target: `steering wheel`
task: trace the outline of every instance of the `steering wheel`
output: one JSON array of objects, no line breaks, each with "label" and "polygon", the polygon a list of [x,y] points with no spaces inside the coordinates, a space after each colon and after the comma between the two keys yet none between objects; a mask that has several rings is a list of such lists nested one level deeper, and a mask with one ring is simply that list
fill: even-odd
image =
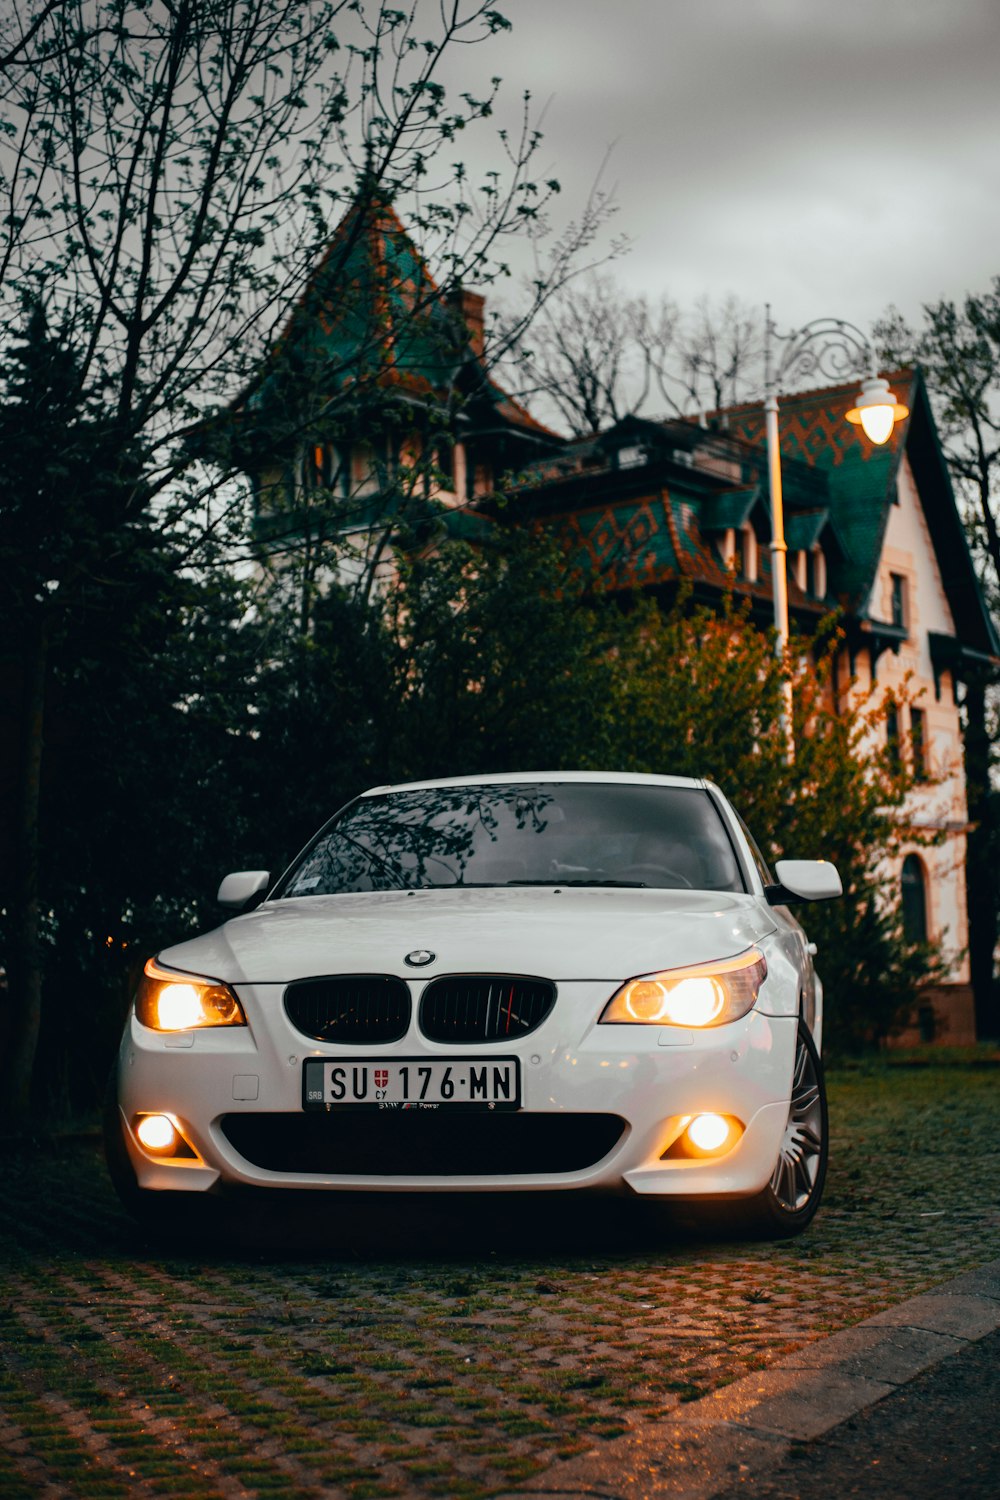
[{"label": "steering wheel", "polygon": [[[681,888],[693,888],[692,882],[678,871],[662,866],[650,863],[632,865],[615,872],[615,878],[642,880],[649,884],[663,888],[672,888],[662,886],[662,881],[659,877],[667,876]],[[655,877],[651,881],[648,877]]]}]

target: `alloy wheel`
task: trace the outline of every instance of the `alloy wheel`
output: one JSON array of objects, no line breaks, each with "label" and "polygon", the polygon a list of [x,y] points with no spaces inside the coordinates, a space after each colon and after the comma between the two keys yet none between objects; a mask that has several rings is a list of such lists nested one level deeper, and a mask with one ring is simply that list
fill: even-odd
[{"label": "alloy wheel", "polygon": [[802,1212],[816,1188],[824,1147],[824,1118],[821,1083],[814,1053],[800,1031],[797,1043],[789,1114],[770,1186],[779,1205],[789,1213]]}]

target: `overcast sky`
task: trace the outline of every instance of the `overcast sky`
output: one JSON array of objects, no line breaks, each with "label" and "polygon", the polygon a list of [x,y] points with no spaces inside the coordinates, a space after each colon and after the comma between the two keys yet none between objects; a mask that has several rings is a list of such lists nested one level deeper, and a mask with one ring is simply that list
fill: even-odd
[{"label": "overcast sky", "polygon": [[544,115],[543,165],[562,181],[564,209],[578,208],[609,146],[614,146],[606,181],[618,184],[616,229],[629,234],[634,247],[615,272],[630,291],[665,293],[683,306],[732,293],[750,305],[770,301],[780,328],[823,316],[844,317],[867,328],[891,301],[916,320],[923,302],[985,289],[1000,271],[1000,0],[498,0],[515,29],[461,55],[461,66],[503,76],[503,113],[515,121],[520,92],[527,87]]}]

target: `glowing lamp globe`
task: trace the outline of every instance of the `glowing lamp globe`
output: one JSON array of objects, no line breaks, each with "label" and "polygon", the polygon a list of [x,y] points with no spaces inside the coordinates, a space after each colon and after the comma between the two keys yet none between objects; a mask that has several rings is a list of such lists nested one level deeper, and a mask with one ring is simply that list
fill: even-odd
[{"label": "glowing lamp globe", "polygon": [[855,406],[846,413],[847,420],[855,425],[860,424],[867,437],[876,445],[883,445],[890,436],[895,423],[904,419],[909,413],[909,409],[897,401],[886,380],[880,377],[870,377],[864,381]]}]

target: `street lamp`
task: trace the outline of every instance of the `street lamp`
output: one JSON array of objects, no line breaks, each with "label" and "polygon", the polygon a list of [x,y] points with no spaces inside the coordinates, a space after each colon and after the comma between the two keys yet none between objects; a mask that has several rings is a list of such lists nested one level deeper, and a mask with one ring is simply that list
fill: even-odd
[{"label": "street lamp", "polygon": [[[865,335],[854,325],[838,319],[818,319],[783,336],[777,333],[768,303],[765,310],[765,408],[772,533],[772,583],[777,656],[782,657],[789,637],[786,550],[784,530],[780,449],[778,427],[778,391],[788,379],[815,376],[837,383],[867,371],[854,407],[845,414],[848,421],[859,425],[876,446],[886,443],[895,423],[908,416],[908,408],[897,401],[886,380],[878,376],[875,350]],[[792,720],[792,684],[787,680],[783,683],[781,721],[790,759],[793,753]],[[772,351],[772,339],[784,346],[776,365]]]}]

